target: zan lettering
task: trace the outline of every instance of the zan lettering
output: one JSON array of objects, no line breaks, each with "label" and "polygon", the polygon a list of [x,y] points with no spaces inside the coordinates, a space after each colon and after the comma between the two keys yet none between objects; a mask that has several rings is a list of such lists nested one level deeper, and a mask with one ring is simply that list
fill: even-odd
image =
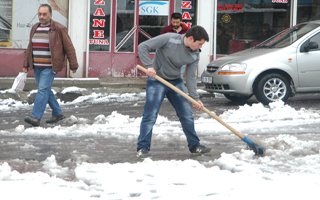
[{"label": "zan lettering", "polygon": [[184,12],[182,15],[182,19],[185,20],[191,20],[192,19],[190,13],[188,12]]},{"label": "zan lettering", "polygon": [[105,26],[105,24],[106,20],[104,19],[93,19],[93,27],[100,27],[104,28]]},{"label": "zan lettering", "polygon": [[190,4],[193,2],[189,1],[182,1],[181,4],[182,4],[181,8],[184,9],[192,9],[192,5]]},{"label": "zan lettering", "polygon": [[94,14],[92,15],[97,16],[105,16],[105,14],[102,8],[97,8]]},{"label": "zan lettering", "polygon": [[94,5],[105,5],[105,1],[103,0],[95,0]]}]

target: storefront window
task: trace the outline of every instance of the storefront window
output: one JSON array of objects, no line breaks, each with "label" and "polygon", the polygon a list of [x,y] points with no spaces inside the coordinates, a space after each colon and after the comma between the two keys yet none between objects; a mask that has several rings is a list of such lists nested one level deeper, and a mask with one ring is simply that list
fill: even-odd
[{"label": "storefront window", "polygon": [[0,2],[0,47],[9,47],[11,46],[11,42],[12,16],[12,1],[6,0],[4,0]]},{"label": "storefront window", "polygon": [[135,1],[133,0],[117,0],[117,8],[116,29],[116,51],[127,52],[133,52],[134,37],[135,29]]},{"label": "storefront window", "polygon": [[53,19],[66,26],[67,26],[68,16],[68,0],[42,0],[41,3],[38,1],[12,0],[1,0],[0,3],[0,47],[15,48],[26,48],[29,42],[29,36],[30,30],[33,25],[38,22],[37,12],[40,5],[46,3],[52,6],[53,12]]},{"label": "storefront window", "polygon": [[290,26],[290,11],[291,1],[281,0],[282,1],[272,0],[218,0],[217,10],[218,8],[217,21],[217,41],[216,50],[217,54],[228,54],[243,50],[254,46],[260,43],[274,34],[283,30]]},{"label": "storefront window", "polygon": [[299,23],[314,20],[319,20],[320,18],[320,2],[315,0],[298,0],[297,15],[297,23]]},{"label": "storefront window", "polygon": [[89,50],[92,51],[110,51],[110,38],[111,20],[110,22],[111,16],[111,6],[112,8],[111,0],[105,0],[99,1],[95,0],[91,0],[90,3],[90,25],[89,46]]}]

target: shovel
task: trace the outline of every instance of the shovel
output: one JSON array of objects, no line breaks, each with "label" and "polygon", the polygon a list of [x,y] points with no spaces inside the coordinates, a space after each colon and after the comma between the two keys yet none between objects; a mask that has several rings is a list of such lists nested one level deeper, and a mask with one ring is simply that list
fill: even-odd
[{"label": "shovel", "polygon": [[[202,110],[203,111],[216,120],[221,124],[228,129],[234,134],[239,137],[242,141],[246,143],[251,150],[253,150],[256,155],[263,156],[265,152],[265,148],[260,145],[259,145],[254,142],[247,136],[243,134],[226,123],[219,117],[215,114],[213,113],[205,107],[203,107]],[[189,102],[197,104],[198,102],[192,98],[184,92],[170,83],[164,79],[156,75],[154,78],[165,85],[173,90],[188,100]],[[147,72],[147,69],[139,65],[135,66],[140,70],[145,73]]]}]

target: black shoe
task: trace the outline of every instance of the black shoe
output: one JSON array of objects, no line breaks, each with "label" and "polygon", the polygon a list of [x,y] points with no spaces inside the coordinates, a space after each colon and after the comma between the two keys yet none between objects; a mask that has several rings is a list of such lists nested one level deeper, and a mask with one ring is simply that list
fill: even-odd
[{"label": "black shoe", "polygon": [[146,149],[139,149],[137,152],[137,157],[140,158],[146,158],[150,156],[150,154],[148,150]]},{"label": "black shoe", "polygon": [[211,151],[211,148],[209,148],[203,145],[200,145],[192,149],[190,149],[190,152],[193,154],[203,154],[207,153]]},{"label": "black shoe", "polygon": [[33,126],[39,126],[40,124],[40,119],[35,118],[31,116],[28,116],[24,118],[24,121],[27,123],[32,125]]},{"label": "black shoe", "polygon": [[52,116],[50,119],[45,122],[47,123],[57,123],[59,121],[64,119],[65,117],[65,116],[61,114],[57,116]]}]

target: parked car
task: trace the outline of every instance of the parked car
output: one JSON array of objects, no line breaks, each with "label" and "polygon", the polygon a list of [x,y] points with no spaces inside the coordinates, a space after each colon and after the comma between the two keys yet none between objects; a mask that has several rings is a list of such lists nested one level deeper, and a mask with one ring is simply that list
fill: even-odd
[{"label": "parked car", "polygon": [[254,94],[256,99],[264,104],[279,100],[285,101],[290,97],[297,93],[307,93],[320,92],[320,20],[302,23],[282,31],[261,43],[255,47],[219,58],[208,64],[206,69],[201,76],[201,80],[208,92],[222,93],[228,99],[235,102],[244,102],[249,99]]}]

